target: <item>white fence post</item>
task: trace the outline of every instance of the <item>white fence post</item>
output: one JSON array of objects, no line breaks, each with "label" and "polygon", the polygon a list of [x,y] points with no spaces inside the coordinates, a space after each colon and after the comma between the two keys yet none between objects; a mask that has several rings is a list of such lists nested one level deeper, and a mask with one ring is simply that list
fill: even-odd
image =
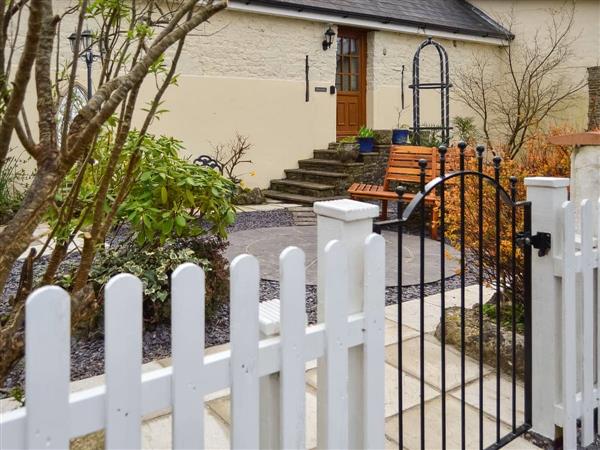
[{"label": "white fence post", "polygon": [[[63,289],[53,286],[47,286],[34,291],[29,297],[26,303],[26,334],[25,338],[27,414],[27,433],[26,444],[28,448],[62,449],[69,446],[69,403],[68,399],[70,375],[70,297]],[[5,447],[3,442],[1,448],[10,448],[10,444]]]},{"label": "white fence post", "polygon": [[[318,235],[317,239],[319,264],[318,269],[318,322],[325,322],[325,314],[323,302],[324,296],[323,289],[326,275],[325,258],[325,248],[330,241],[338,240],[345,250],[347,259],[338,263],[346,268],[348,276],[348,315],[363,311],[364,258],[365,240],[372,232],[373,219],[379,215],[379,209],[376,205],[350,200],[335,200],[315,203],[314,210],[317,215]],[[348,449],[363,449],[363,417],[364,403],[362,393],[363,385],[363,347],[359,346],[349,350],[348,406],[349,424]],[[325,448],[328,442],[327,431],[327,407],[325,399],[327,398],[326,385],[320,382],[326,375],[324,362],[320,360],[317,368],[318,390],[317,388],[318,406],[317,435],[319,448]]]},{"label": "white fence post", "polygon": [[568,198],[569,179],[563,178],[532,177],[524,179],[527,190],[527,198],[532,204],[532,233],[545,232],[552,234],[552,248],[549,254],[543,257],[538,256],[537,252],[533,252],[532,261],[532,406],[532,426],[534,431],[550,439],[555,439],[555,400],[561,397],[561,385],[559,371],[559,362],[562,358],[560,337],[561,327],[559,318],[561,313],[561,279],[555,276],[554,267],[554,256],[561,255],[560,235],[561,231],[559,225],[562,212],[562,205]]}]

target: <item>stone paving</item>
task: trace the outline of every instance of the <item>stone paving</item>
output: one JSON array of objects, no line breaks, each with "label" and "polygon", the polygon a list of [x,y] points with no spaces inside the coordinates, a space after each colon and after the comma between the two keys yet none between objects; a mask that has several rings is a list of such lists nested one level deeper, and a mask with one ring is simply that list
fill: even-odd
[{"label": "stone paving", "polygon": [[[403,413],[405,432],[404,449],[420,449],[420,444],[419,349],[419,302],[414,301],[404,302],[402,343],[404,352],[403,391]],[[426,314],[428,318],[425,322],[426,337],[425,358],[425,391],[427,422],[426,448],[431,449],[441,448],[441,428],[440,358],[441,348],[432,333],[437,325],[439,309],[439,295],[426,297]],[[398,422],[399,406],[398,402],[397,337],[397,306],[386,307],[386,352],[385,385],[386,448],[398,449]],[[460,449],[460,353],[452,348],[446,348],[447,366],[447,449]],[[206,404],[206,448],[223,449],[229,448],[230,402],[229,391],[213,394]],[[467,357],[466,366],[466,378],[468,383],[465,390],[467,434],[467,448],[478,448],[479,400],[478,364]],[[306,444],[309,449],[316,448],[316,393],[317,381],[315,363],[307,363],[306,381]],[[170,448],[171,417],[165,415],[144,424],[144,448],[151,449]],[[490,438],[495,435],[496,426],[495,413],[496,396],[495,387],[496,373],[487,366],[484,371],[484,434]],[[501,429],[503,433],[509,431],[511,416],[510,380],[501,377]],[[505,448],[512,449],[538,449],[535,445],[519,437]],[[478,302],[476,285],[466,289],[467,306]],[[460,301],[459,290],[448,292],[447,301],[449,305],[456,304]],[[523,404],[523,389],[520,384],[517,388],[518,404]],[[523,408],[517,408],[517,420],[523,420]],[[487,288],[484,295],[489,298],[493,292]],[[166,359],[162,364],[170,363]]]},{"label": "stone paving", "polygon": [[[413,300],[403,303],[402,343],[404,355],[403,388],[403,413],[405,434],[404,449],[420,449],[419,344],[419,301]],[[440,437],[441,423],[440,362],[441,346],[433,334],[439,319],[439,294],[425,298],[425,405],[427,417],[426,448],[431,449],[441,448]],[[386,349],[385,386],[386,448],[398,448],[398,370],[397,305],[386,307],[385,345]],[[228,389],[207,396],[205,406],[205,441],[207,449],[229,449],[230,400]],[[446,352],[447,400],[447,449],[460,448],[460,354],[453,348],[447,347]],[[465,396],[467,428],[467,448],[478,448],[478,420],[479,396],[478,363],[467,357],[466,364],[466,385]],[[171,418],[169,410],[144,418],[142,429],[143,449],[171,449]],[[316,448],[316,362],[307,362],[306,383],[306,421],[307,425],[306,442],[309,449]],[[494,437],[496,424],[495,413],[495,372],[487,366],[484,371],[484,430],[487,437]],[[511,418],[510,380],[501,377],[501,432],[508,432]],[[103,384],[104,376],[99,376],[72,383],[72,392]],[[505,448],[512,449],[534,449],[539,448],[520,437]],[[469,307],[477,302],[477,285],[466,288],[466,302]],[[150,371],[170,365],[170,358],[145,364],[144,371]],[[458,289],[447,293],[447,305],[459,304],[460,299]],[[0,404],[2,412],[17,406],[14,401],[3,400]],[[228,345],[208,348],[206,353],[210,354],[226,349]],[[522,405],[523,387],[517,386],[518,404]],[[522,421],[523,409],[517,408],[517,419]],[[492,290],[485,289],[485,299],[492,295]]]},{"label": "stone paving", "polygon": [[[36,229],[33,234],[32,239],[27,250],[22,253],[19,257],[19,259],[23,259],[27,257],[31,249],[34,248],[38,254],[44,247],[51,231],[49,225],[45,223],[41,223]],[[83,244],[83,241],[81,237],[77,236],[72,243],[69,244],[68,250],[71,251],[78,247],[81,248]],[[47,255],[53,251],[54,247],[54,241],[51,241],[46,247],[44,253]],[[5,226],[0,226],[0,232],[4,227]]]},{"label": "stone paving", "polygon": [[[306,283],[310,285],[317,285],[317,226],[306,226],[276,227],[265,229],[253,229],[230,233],[228,239],[230,243],[226,255],[230,261],[237,256],[244,253],[252,254],[257,257],[260,263],[262,278],[275,281],[279,280],[279,255],[287,246],[297,246],[305,252],[306,258]],[[403,286],[419,284],[419,236],[404,234],[403,239]],[[382,231],[386,244],[386,286],[397,286],[397,234],[392,231]],[[425,259],[426,263],[425,278],[425,283],[439,281],[441,277],[440,270],[440,243],[430,239],[425,239]],[[446,277],[455,275],[459,269],[459,255],[455,248],[445,245]]]}]

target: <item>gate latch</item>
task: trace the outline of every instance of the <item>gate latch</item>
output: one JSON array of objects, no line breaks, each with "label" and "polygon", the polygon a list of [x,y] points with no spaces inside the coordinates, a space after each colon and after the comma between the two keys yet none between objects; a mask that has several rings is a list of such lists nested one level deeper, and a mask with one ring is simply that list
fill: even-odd
[{"label": "gate latch", "polygon": [[538,256],[542,257],[548,254],[551,247],[551,234],[546,232],[539,232],[532,236],[528,233],[523,232],[517,235],[517,243],[526,245],[530,245],[534,248],[538,250]]}]

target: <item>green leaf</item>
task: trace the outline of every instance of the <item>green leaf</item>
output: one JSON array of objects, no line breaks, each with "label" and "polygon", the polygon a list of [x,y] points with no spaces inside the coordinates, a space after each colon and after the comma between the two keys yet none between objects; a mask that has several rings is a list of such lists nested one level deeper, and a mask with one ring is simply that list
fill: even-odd
[{"label": "green leaf", "polygon": [[179,215],[177,217],[176,215],[175,221],[176,225],[183,228],[184,227],[185,227],[187,222],[185,218],[183,216]]},{"label": "green leaf", "polygon": [[162,186],[161,189],[161,200],[163,204],[167,204],[168,202],[168,195],[167,190],[165,186]]}]

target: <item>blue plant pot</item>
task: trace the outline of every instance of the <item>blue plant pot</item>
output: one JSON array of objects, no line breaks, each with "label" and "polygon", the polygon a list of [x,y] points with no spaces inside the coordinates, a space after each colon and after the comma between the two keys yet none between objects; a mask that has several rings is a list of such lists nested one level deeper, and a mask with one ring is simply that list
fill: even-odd
[{"label": "blue plant pot", "polygon": [[409,129],[394,129],[392,135],[392,143],[396,145],[405,144],[408,142],[409,133]]},{"label": "blue plant pot", "polygon": [[372,137],[358,137],[357,140],[359,144],[359,149],[360,153],[368,153],[373,152],[375,139]]}]

